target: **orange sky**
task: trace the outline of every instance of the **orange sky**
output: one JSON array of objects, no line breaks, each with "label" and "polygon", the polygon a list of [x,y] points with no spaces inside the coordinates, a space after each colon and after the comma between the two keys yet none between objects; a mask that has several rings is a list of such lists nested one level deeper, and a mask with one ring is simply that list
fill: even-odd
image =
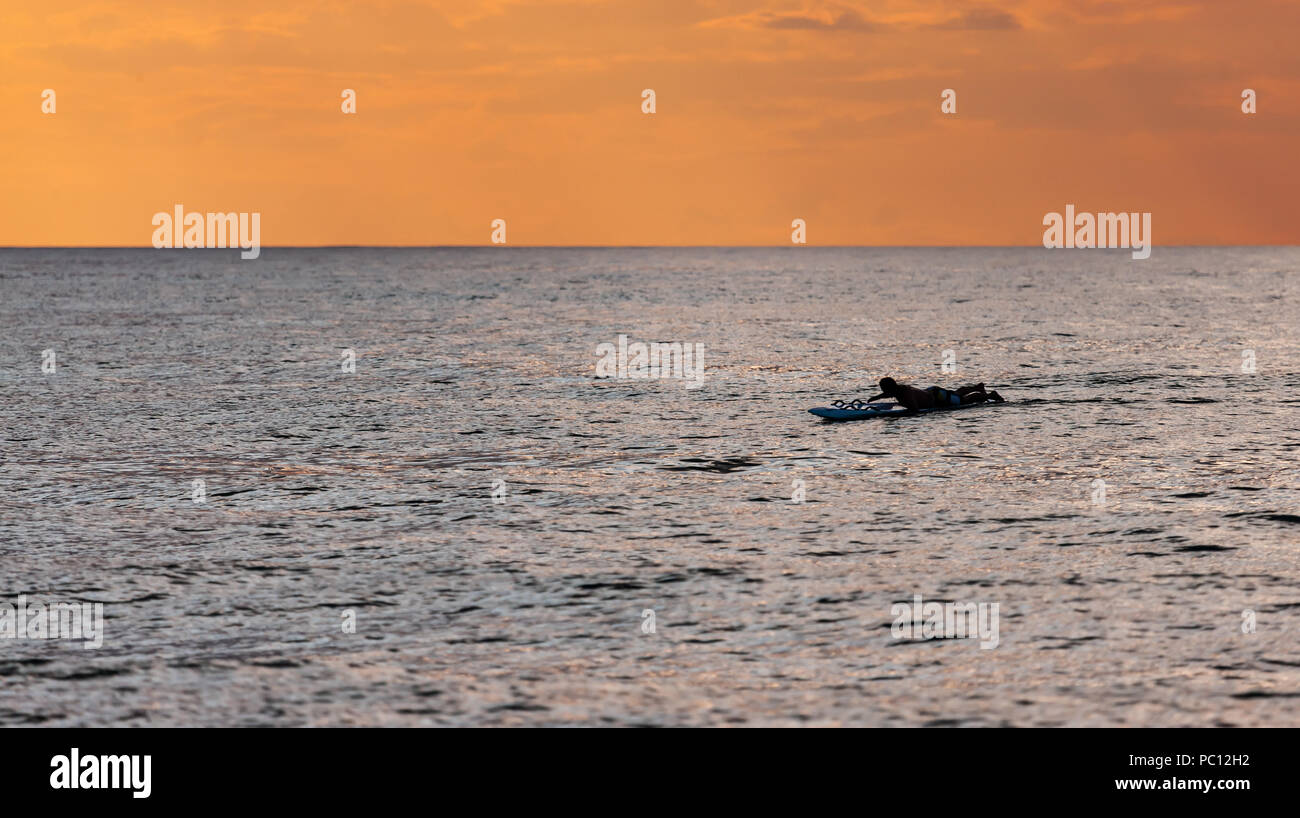
[{"label": "orange sky", "polygon": [[[792,218],[807,220],[809,244],[1041,244],[1043,214],[1061,209],[1151,211],[1155,244],[1300,244],[1300,3],[1268,0],[996,0],[990,3],[896,0],[853,2],[722,0],[250,1],[46,0],[0,6],[0,245],[150,245],[153,214],[183,203],[187,209],[262,212],[262,244],[487,244],[493,218],[506,218],[510,245],[789,245]],[[957,90],[958,115],[940,114],[940,91]],[[1258,114],[1241,113],[1242,88],[1258,91]],[[358,114],[339,111],[344,87],[358,91]],[[657,91],[657,114],[640,113],[644,88]],[[57,114],[40,113],[44,88],[57,92]]]}]

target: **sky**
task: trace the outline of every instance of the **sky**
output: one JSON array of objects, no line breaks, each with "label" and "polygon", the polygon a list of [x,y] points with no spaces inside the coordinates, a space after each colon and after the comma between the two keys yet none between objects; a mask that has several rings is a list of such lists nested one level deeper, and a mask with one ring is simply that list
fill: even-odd
[{"label": "sky", "polygon": [[[790,245],[792,219],[805,220],[808,245],[1042,245],[1044,214],[1062,210],[1151,212],[1154,244],[1300,244],[1295,198],[1300,180],[1300,2],[1265,0],[1042,0],[849,2],[724,0],[246,1],[187,3],[146,0],[46,1],[0,6],[0,246],[150,246],[157,211],[259,212],[262,245],[489,245],[493,219],[505,219],[511,245]],[[1257,92],[1257,114],[1242,113],[1242,90]],[[956,114],[940,112],[944,89],[956,91]],[[342,90],[356,91],[356,114],[342,113]],[[42,113],[43,90],[54,90],[56,113]],[[642,112],[644,89],[655,91],[655,113]]]}]

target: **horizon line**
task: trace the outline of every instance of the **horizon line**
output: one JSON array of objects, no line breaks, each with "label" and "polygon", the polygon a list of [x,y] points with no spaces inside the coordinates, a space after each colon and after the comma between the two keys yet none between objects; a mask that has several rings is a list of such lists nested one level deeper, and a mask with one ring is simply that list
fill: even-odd
[{"label": "horizon line", "polygon": [[[258,250],[287,249],[782,249],[1001,249],[1108,250],[1127,251],[1129,247],[1061,248],[1050,248],[1037,244],[971,244],[967,245],[929,244],[702,244],[554,244],[488,244],[348,244],[258,245]],[[149,250],[177,252],[199,250],[228,250],[239,251],[252,248],[233,247],[157,248],[147,245],[80,245],[76,244],[56,245],[0,245],[0,250],[43,250],[62,249],[83,250],[102,249]],[[1166,244],[1154,246],[1165,248],[1209,248],[1300,247],[1300,242],[1284,244]]]}]

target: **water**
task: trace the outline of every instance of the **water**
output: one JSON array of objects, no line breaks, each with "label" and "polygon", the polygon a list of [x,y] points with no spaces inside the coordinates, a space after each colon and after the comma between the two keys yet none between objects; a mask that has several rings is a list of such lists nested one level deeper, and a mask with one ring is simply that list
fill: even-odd
[{"label": "water", "polygon": [[[106,638],[98,651],[70,641],[0,640],[0,724],[89,725],[833,725],[1300,725],[1300,492],[1298,248],[1157,249],[1144,263],[1124,252],[1014,249],[622,249],[264,250],[262,260],[241,263],[234,251],[0,250],[0,409],[4,440],[0,495],[0,600],[103,601]],[[986,382],[1010,403],[918,418],[827,425],[804,411],[837,398],[868,397],[882,374],[920,385]],[[705,382],[593,380],[596,345],[628,338],[705,344]],[[893,640],[891,606],[914,598],[999,604],[999,643]],[[342,349],[356,350],[356,374],[341,372]],[[43,349],[55,350],[56,372],[41,373]],[[1253,350],[1258,371],[1242,373],[1243,351]],[[655,611],[655,633],[642,633],[643,610]],[[204,480],[206,503],[192,502],[193,480]],[[939,371],[949,349],[958,373]]]}]

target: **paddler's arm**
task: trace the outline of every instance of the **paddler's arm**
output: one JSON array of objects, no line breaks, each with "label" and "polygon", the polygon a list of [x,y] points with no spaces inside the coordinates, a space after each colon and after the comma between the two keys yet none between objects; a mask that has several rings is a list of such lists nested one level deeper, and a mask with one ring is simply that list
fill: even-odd
[{"label": "paddler's arm", "polygon": [[870,398],[865,402],[871,403],[887,397],[886,393],[882,393],[874,397]]}]

